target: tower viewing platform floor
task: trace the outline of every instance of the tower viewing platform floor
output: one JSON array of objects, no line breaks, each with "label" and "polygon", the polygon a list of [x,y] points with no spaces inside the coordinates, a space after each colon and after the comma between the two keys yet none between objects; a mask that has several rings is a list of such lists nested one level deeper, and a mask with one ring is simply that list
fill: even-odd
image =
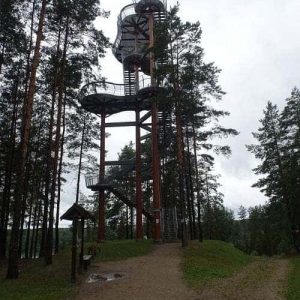
[{"label": "tower viewing platform floor", "polygon": [[93,82],[83,86],[78,96],[80,102],[83,108],[90,112],[97,114],[104,112],[109,115],[125,111],[135,111],[136,109],[143,110],[151,110],[152,98],[161,95],[166,95],[166,89],[160,87],[150,86],[143,79],[143,84],[136,94],[132,95],[127,94],[126,86],[127,85],[101,81],[102,82]]}]

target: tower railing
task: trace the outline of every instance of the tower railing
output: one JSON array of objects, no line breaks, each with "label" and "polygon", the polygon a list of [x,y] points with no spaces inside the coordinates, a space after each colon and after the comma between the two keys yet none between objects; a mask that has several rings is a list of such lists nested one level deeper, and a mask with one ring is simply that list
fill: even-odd
[{"label": "tower railing", "polygon": [[[117,35],[114,43],[113,44],[112,51],[115,57],[121,62],[122,62],[122,57],[118,50],[122,41],[122,24],[125,19],[129,16],[137,14],[135,9],[136,5],[136,4],[140,2],[140,0],[133,0],[133,3],[126,6],[122,9],[118,17],[117,26]],[[167,0],[160,0],[160,1],[163,5],[166,11],[167,9]],[[159,0],[154,0],[157,1]]]},{"label": "tower railing", "polygon": [[134,4],[130,4],[124,7],[121,11],[118,18],[118,26],[120,26],[124,19],[129,16],[131,15],[135,15],[136,14],[135,9],[135,4],[133,3]]},{"label": "tower railing", "polygon": [[116,57],[120,60],[121,58],[118,57],[118,55],[117,51],[121,42],[122,31],[121,26],[124,19],[131,15],[135,15],[136,14],[135,9],[135,4],[129,4],[122,9],[118,17],[117,26],[117,36],[112,48],[112,51],[115,56]]},{"label": "tower railing", "polygon": [[[79,101],[85,97],[89,95],[98,94],[107,94],[115,96],[125,96],[125,85],[123,84],[114,83],[105,81],[96,81],[87,84],[82,87],[78,95],[78,97]],[[151,79],[150,77],[142,76],[139,81],[138,90],[151,86]]]},{"label": "tower railing", "polygon": [[98,184],[99,182],[99,174],[87,174],[89,175],[85,175],[86,188],[87,187],[94,186]]},{"label": "tower railing", "polygon": [[[166,10],[167,8],[167,0],[160,0],[160,2],[162,2]],[[141,0],[132,0],[133,3],[136,4]]]},{"label": "tower railing", "polygon": [[113,83],[105,81],[96,81],[87,84],[82,87],[78,95],[79,100],[88,95],[95,94],[108,94],[116,96],[124,96],[125,94],[124,84]]}]

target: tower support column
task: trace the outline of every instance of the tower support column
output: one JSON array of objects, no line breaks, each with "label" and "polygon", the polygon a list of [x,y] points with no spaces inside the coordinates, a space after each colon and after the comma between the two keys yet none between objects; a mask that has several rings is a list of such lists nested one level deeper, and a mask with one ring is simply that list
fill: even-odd
[{"label": "tower support column", "polygon": [[[155,243],[161,243],[161,225],[160,210],[161,206],[160,201],[160,162],[158,146],[158,124],[157,105],[154,98],[152,100],[151,114],[152,116],[152,130],[151,134],[152,140],[152,168],[153,190],[153,214],[154,218],[153,231],[153,238]],[[150,13],[148,18],[149,32],[149,46],[151,49],[154,45],[154,18],[153,13]],[[156,85],[154,75],[154,55],[152,50],[150,53],[150,67],[151,85],[154,86]]]},{"label": "tower support column", "polygon": [[136,110],[136,240],[142,240],[143,238],[143,234],[142,213],[142,206],[143,208],[142,199],[142,188],[141,167],[141,150],[140,129],[140,124],[139,126],[140,118],[140,112],[138,108]]},{"label": "tower support column", "polygon": [[154,219],[154,242],[158,243],[161,242],[161,229],[160,210],[161,206],[160,201],[160,163],[158,147],[158,129],[157,122],[158,124],[157,111],[157,107],[155,102],[153,102],[151,110],[152,116],[152,167],[153,189],[153,205],[154,209],[153,213]]},{"label": "tower support column", "polygon": [[[103,183],[105,174],[105,115],[105,111],[101,112],[101,124],[100,131],[101,129],[100,146],[100,161],[99,180],[99,184]],[[105,198],[104,189],[100,189],[99,192],[99,211],[98,216],[99,214],[98,233],[98,243],[100,242],[104,242],[105,238]]]}]

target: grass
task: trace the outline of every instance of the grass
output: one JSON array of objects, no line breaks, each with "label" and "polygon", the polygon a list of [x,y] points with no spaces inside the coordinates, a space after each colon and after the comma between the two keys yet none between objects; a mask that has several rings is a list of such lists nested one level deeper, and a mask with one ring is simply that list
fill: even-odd
[{"label": "grass", "polygon": [[75,291],[74,287],[70,282],[70,260],[71,260],[69,251],[65,251],[54,257],[53,264],[46,267],[43,259],[26,260],[22,260],[20,266],[20,274],[18,279],[10,280],[3,279],[5,276],[6,267],[1,267],[0,274],[0,299],[11,300],[46,300],[71,299],[75,296]]},{"label": "grass", "polygon": [[218,279],[228,277],[241,268],[251,262],[253,258],[232,246],[233,245],[220,241],[215,241],[205,241],[202,243],[192,243],[188,248],[184,250],[182,266],[184,277],[190,286],[196,288],[200,288],[204,285]]},{"label": "grass", "polygon": [[97,256],[95,257],[95,261],[112,261],[125,259],[131,257],[145,255],[150,252],[153,248],[153,242],[150,240],[146,240],[137,242],[132,240],[125,240],[121,241],[112,241],[104,243],[100,245],[100,251],[97,252]]},{"label": "grass", "polygon": [[287,289],[286,298],[289,300],[299,300],[300,298],[300,258],[299,256],[297,257],[292,257],[290,260],[290,270],[288,278]]},{"label": "grass", "polygon": [[[0,299],[7,300],[49,300],[70,299],[74,299],[75,295],[75,286],[70,283],[70,274],[71,254],[71,250],[66,250],[53,257],[53,264],[50,266],[45,266],[44,259],[22,260],[20,266],[20,275],[18,280],[8,280],[4,279],[6,274],[6,265],[0,260]],[[100,245],[101,250],[94,261],[104,261],[125,259],[129,257],[144,255],[151,251],[153,242],[149,240],[140,242],[130,241],[109,241]]]}]

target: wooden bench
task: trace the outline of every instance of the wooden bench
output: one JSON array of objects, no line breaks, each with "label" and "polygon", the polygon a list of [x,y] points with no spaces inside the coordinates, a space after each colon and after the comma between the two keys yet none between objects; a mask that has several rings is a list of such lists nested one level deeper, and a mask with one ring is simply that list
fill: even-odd
[{"label": "wooden bench", "polygon": [[83,255],[83,266],[84,270],[88,270],[87,269],[90,264],[93,257],[92,255]]}]

